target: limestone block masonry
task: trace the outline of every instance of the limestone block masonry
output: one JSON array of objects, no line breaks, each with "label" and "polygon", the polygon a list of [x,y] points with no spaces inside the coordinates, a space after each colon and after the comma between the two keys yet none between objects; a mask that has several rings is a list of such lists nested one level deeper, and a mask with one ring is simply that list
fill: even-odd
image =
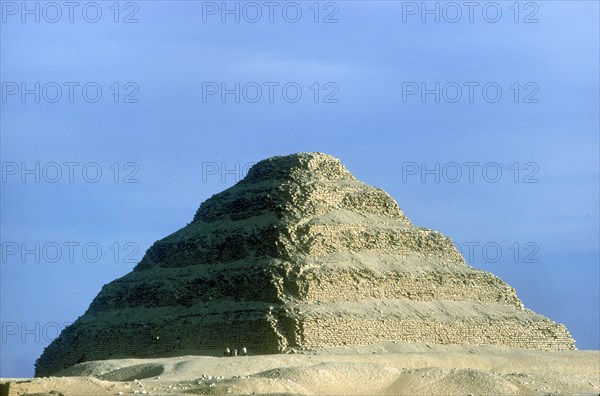
[{"label": "limestone block masonry", "polygon": [[247,347],[254,354],[280,353],[334,346],[371,344],[386,341],[490,345],[543,350],[575,349],[574,341],[565,327],[525,308],[512,288],[494,275],[468,266],[448,238],[433,230],[414,226],[391,197],[382,190],[357,181],[337,159],[321,153],[300,153],[266,159],[254,165],[241,182],[203,202],[190,224],[152,245],[132,272],[104,286],[85,313],[59,335],[44,351],[36,363],[36,376],[47,376],[82,361],[132,357],[156,357],[189,354],[221,354],[224,347]]}]

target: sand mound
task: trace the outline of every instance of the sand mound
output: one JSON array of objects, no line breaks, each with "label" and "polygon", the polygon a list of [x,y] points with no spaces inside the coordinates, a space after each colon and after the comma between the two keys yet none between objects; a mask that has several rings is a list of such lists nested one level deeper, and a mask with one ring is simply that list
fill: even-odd
[{"label": "sand mound", "polygon": [[111,381],[129,381],[145,379],[160,376],[164,371],[163,365],[159,364],[148,363],[125,367],[99,376],[100,379]]},{"label": "sand mound", "polygon": [[[300,366],[284,368],[280,368],[255,374],[253,377],[271,378],[289,382],[299,385],[310,392],[319,394],[326,393],[331,389],[340,388],[341,385],[346,389],[361,393],[379,391],[385,387],[393,383],[402,371],[385,365],[372,363],[327,362],[311,366],[305,367]],[[377,384],[379,389],[373,389],[373,384]],[[340,378],[344,379],[343,384],[340,383]]]},{"label": "sand mound", "polygon": [[211,394],[216,395],[241,394],[318,395],[322,394],[387,395],[554,395],[562,394],[595,395],[600,394],[600,351],[533,351],[490,346],[384,343],[375,345],[332,348],[305,353],[236,357],[185,356],[153,359],[119,359],[81,363],[60,372],[67,377],[37,378],[25,381],[9,380],[12,394],[42,393],[49,396],[52,390],[68,395],[90,395],[145,394]]},{"label": "sand mound", "polygon": [[456,395],[478,394],[499,395],[519,394],[519,388],[500,375],[491,373],[487,373],[472,369],[425,368],[416,370],[408,370],[399,375],[394,383],[380,393],[384,394],[407,395],[429,395],[433,394]]}]

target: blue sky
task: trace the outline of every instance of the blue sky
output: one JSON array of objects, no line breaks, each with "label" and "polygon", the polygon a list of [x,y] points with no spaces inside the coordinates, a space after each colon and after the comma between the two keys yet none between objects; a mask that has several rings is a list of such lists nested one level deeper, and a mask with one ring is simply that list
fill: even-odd
[{"label": "blue sky", "polygon": [[[305,151],[321,151],[337,156],[358,179],[388,191],[415,225],[436,229],[452,238],[465,254],[473,246],[471,265],[495,273],[515,288],[527,307],[567,325],[581,349],[599,349],[599,48],[598,3],[593,1],[518,2],[518,16],[513,2],[481,2],[469,23],[469,10],[457,3],[463,16],[454,24],[448,21],[456,16],[446,2],[427,2],[429,8],[439,7],[439,24],[432,14],[421,15],[421,2],[367,1],[318,2],[318,17],[313,2],[277,2],[271,24],[265,7],[257,24],[245,21],[255,16],[247,2],[239,2],[240,22],[236,23],[233,15],[207,14],[222,2],[160,1],[121,2],[117,16],[112,2],[97,2],[102,14],[94,24],[96,7],[85,1],[73,13],[73,23],[65,6],[59,19],[48,2],[27,2],[33,14],[22,11],[20,2],[2,1],[1,52],[2,260],[0,270],[0,308],[2,327],[0,377],[32,376],[33,363],[60,327],[81,315],[104,284],[129,272],[151,244],[190,222],[200,202],[233,184],[240,177],[227,172],[270,156]],[[240,98],[207,94],[207,86],[231,89],[240,83]],[[439,83],[438,93],[408,95],[409,86],[434,90]],[[22,88],[35,91],[39,82],[39,103],[32,92],[21,97]],[[263,94],[255,104],[256,86],[260,86]],[[297,9],[303,13],[297,22],[291,23]],[[103,90],[95,104],[95,88]],[[128,15],[138,23],[123,23]],[[34,21],[37,3],[40,21]],[[63,96],[55,100],[58,85]]]}]

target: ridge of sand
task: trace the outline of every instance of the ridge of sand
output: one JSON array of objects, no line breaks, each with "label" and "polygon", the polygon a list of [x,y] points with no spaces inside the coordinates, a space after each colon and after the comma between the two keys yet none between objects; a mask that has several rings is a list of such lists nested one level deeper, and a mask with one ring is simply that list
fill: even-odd
[{"label": "ridge of sand", "polygon": [[600,391],[600,351],[535,351],[486,346],[419,344],[382,343],[375,345],[323,349],[306,353],[232,357],[184,356],[168,358],[142,359],[121,359],[84,362],[59,372],[56,377],[40,378],[18,382],[13,380],[10,385],[11,395],[33,394],[52,395],[93,395],[144,394],[248,394],[315,395],[319,394],[444,395],[494,394],[499,395],[543,395],[568,394],[597,395]]}]

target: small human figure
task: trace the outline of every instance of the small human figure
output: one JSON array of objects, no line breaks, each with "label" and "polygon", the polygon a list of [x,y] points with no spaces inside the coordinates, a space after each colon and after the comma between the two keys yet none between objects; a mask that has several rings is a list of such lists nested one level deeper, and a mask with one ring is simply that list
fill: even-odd
[{"label": "small human figure", "polygon": [[243,356],[247,356],[247,348],[245,346],[242,348],[242,352]]},{"label": "small human figure", "polygon": [[224,356],[227,357],[231,355],[231,352],[229,348],[227,346],[224,351]]},{"label": "small human figure", "polygon": [[233,352],[233,356],[237,357],[238,355],[238,349],[234,349]]}]

